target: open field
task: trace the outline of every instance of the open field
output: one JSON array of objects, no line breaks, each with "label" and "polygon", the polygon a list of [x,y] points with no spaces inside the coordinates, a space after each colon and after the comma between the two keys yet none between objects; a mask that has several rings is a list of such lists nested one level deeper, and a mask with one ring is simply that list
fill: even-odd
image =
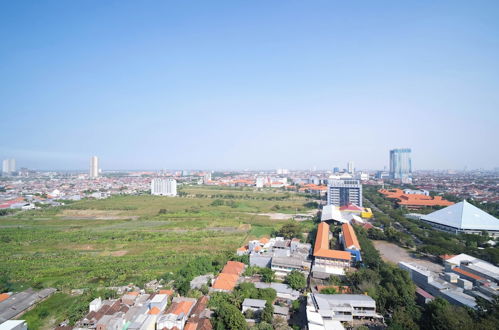
[{"label": "open field", "polygon": [[396,265],[399,261],[409,262],[426,268],[431,271],[438,273],[443,272],[443,266],[439,264],[424,259],[418,258],[411,256],[410,251],[406,249],[402,248],[395,244],[384,241],[378,241],[372,240],[373,243],[376,249],[380,252],[382,259],[386,262],[390,262]]},{"label": "open field", "polygon": [[194,258],[201,256],[211,257],[233,251],[250,238],[268,235],[286,221],[260,215],[257,213],[290,213],[296,210],[305,211],[310,210],[304,205],[311,201],[301,195],[278,191],[254,191],[250,189],[205,187],[188,187],[183,189],[184,197],[169,198],[146,195],[138,196],[118,196],[103,200],[83,200],[64,207],[25,212],[15,216],[0,218],[0,261],[3,270],[12,280],[33,286],[54,287],[64,290],[80,288],[127,284],[131,282],[140,284],[159,277],[168,272],[174,272]]}]

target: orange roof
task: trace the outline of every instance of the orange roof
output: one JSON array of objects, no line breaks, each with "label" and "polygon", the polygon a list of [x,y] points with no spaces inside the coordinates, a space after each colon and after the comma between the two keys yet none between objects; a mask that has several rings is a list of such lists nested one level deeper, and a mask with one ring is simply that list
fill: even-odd
[{"label": "orange roof", "polygon": [[159,308],[155,307],[153,307],[153,308],[149,310],[148,314],[155,315],[160,314],[160,312],[161,312]]},{"label": "orange roof", "polygon": [[262,249],[261,246],[256,246],[254,250],[256,251],[260,251]]},{"label": "orange roof", "polygon": [[351,253],[346,251],[334,250],[329,250],[329,226],[326,222],[321,222],[318,226],[316,239],[314,247],[314,257],[322,257],[336,259],[347,260],[351,260]]},{"label": "orange roof", "polygon": [[300,190],[327,190],[327,186],[324,186],[312,184],[305,184],[302,189],[301,187]]},{"label": "orange roof", "polygon": [[452,258],[456,256],[457,255],[453,255],[446,254],[438,256],[443,260],[447,260]]},{"label": "orange roof", "polygon": [[389,190],[381,189],[377,191],[379,192],[389,199],[397,199],[399,205],[414,206],[447,206],[452,205],[455,203],[446,200],[439,196],[433,197],[421,194],[404,194],[403,190],[399,189],[393,189]]},{"label": "orange roof", "polygon": [[0,296],[0,302],[4,301],[5,300],[10,297],[10,295],[6,293],[1,293]]},{"label": "orange roof", "polygon": [[245,265],[244,263],[233,261],[228,261],[227,263],[222,270],[222,273],[235,274],[239,275],[243,272]]},{"label": "orange roof", "polygon": [[357,250],[361,250],[357,237],[353,228],[349,223],[344,223],[342,226],[343,235],[345,244],[345,248],[355,247]]},{"label": "orange roof", "polygon": [[193,304],[193,302],[191,301],[180,301],[182,302],[178,302],[177,305],[170,313],[177,315],[179,315],[182,313],[185,315],[187,315],[191,308]]},{"label": "orange roof", "polygon": [[159,294],[166,294],[170,296],[173,295],[174,291],[172,290],[159,290]]},{"label": "orange roof", "polygon": [[135,291],[127,293],[130,295],[138,296],[139,294],[139,292]]},{"label": "orange roof", "polygon": [[188,321],[190,322],[187,322],[184,328],[184,330],[196,330],[198,325],[198,322],[194,322]]},{"label": "orange roof", "polygon": [[212,286],[215,289],[223,290],[227,290],[229,291],[233,289],[236,285],[238,278],[239,280],[239,275],[233,274],[221,273],[216,279]]},{"label": "orange roof", "polygon": [[269,241],[269,239],[265,237],[261,237],[263,238],[260,238],[259,242],[263,244],[267,244]]},{"label": "orange roof", "polygon": [[245,246],[238,248],[237,251],[247,251],[247,247]]},{"label": "orange roof", "polygon": [[472,278],[476,280],[483,280],[485,279],[481,277],[470,272],[464,270],[458,267],[454,267],[453,270],[454,271],[465,276]]}]

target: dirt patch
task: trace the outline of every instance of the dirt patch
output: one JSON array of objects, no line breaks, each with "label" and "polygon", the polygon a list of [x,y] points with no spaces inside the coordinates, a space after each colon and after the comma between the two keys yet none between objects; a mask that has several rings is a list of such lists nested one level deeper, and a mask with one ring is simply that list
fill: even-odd
[{"label": "dirt patch", "polygon": [[270,218],[270,219],[275,220],[287,220],[293,218],[293,216],[292,214],[276,213],[260,213],[256,215],[265,216],[271,217]]},{"label": "dirt patch", "polygon": [[62,219],[67,220],[121,220],[130,219],[135,220],[139,218],[138,216],[134,216],[120,215],[123,211],[115,210],[63,210],[59,215]]},{"label": "dirt patch", "polygon": [[76,245],[71,247],[72,249],[77,250],[88,251],[95,250],[95,247],[92,245],[86,244],[84,245]]},{"label": "dirt patch", "polygon": [[120,250],[118,251],[114,251],[109,254],[112,256],[116,256],[118,257],[126,255],[129,252],[125,250]]},{"label": "dirt patch", "polygon": [[395,244],[384,241],[376,241],[372,240],[373,243],[376,249],[380,252],[382,259],[386,262],[390,262],[396,264],[401,261],[413,263],[426,268],[431,271],[439,273],[443,271],[443,266],[439,264],[426,260],[415,257],[411,255],[411,251],[400,247]]},{"label": "dirt patch", "polygon": [[239,224],[238,230],[243,231],[247,231],[251,230],[251,224],[241,224],[240,226]]}]

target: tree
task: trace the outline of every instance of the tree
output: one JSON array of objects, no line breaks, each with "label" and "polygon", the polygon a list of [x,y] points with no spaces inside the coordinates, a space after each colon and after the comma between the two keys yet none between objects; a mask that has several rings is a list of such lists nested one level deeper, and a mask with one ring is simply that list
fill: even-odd
[{"label": "tree", "polygon": [[261,319],[262,322],[272,323],[273,318],[273,314],[274,310],[273,311],[273,306],[268,300],[262,312]]},{"label": "tree", "polygon": [[261,268],[260,273],[262,276],[262,281],[268,283],[272,282],[275,278],[275,276],[274,271],[273,271],[269,268]]},{"label": "tree", "polygon": [[[419,311],[415,310],[414,308],[412,312],[407,309],[408,308],[403,307],[399,307],[394,310],[392,317],[389,329],[393,330],[395,329],[406,330],[419,330],[419,326],[415,323],[414,319],[418,318]],[[414,316],[414,310],[417,313]]]},{"label": "tree", "polygon": [[283,237],[287,239],[296,238],[302,238],[302,228],[300,224],[296,222],[289,222],[285,224],[284,224],[278,232],[278,235]]},{"label": "tree", "polygon": [[245,329],[247,328],[245,319],[243,315],[236,306],[232,305],[228,303],[224,302],[218,308],[216,312],[217,322],[221,322],[223,326],[227,329],[239,330],[240,329]]},{"label": "tree", "polygon": [[331,287],[332,288],[325,288],[321,290],[320,291],[321,294],[336,294],[338,293],[336,289]]},{"label": "tree", "polygon": [[275,290],[271,288],[267,288],[263,289],[260,289],[256,290],[256,295],[249,297],[255,299],[259,299],[266,300],[268,304],[269,303],[273,303],[276,298],[277,295],[276,290]]},{"label": "tree", "polygon": [[297,270],[294,270],[286,277],[285,282],[286,283],[294,289],[296,290],[300,290],[305,289],[307,285],[305,276],[301,272]]},{"label": "tree", "polygon": [[468,329],[474,328],[473,321],[468,313],[464,308],[450,305],[447,301],[439,297],[427,304],[421,319],[421,328],[425,329],[434,330]]}]

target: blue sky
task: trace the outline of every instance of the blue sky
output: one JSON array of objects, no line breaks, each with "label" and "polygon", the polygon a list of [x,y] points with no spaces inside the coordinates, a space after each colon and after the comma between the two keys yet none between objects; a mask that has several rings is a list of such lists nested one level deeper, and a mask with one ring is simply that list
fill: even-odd
[{"label": "blue sky", "polygon": [[91,155],[99,155],[103,169],[220,168],[258,169],[283,167],[294,169],[343,167],[352,159],[358,168],[381,168],[388,165],[389,148],[412,147],[414,169],[469,168],[490,168],[499,166],[499,26],[497,1],[124,1],[75,1],[1,1],[0,7],[0,158],[15,157],[19,166],[41,169],[86,169]]}]

